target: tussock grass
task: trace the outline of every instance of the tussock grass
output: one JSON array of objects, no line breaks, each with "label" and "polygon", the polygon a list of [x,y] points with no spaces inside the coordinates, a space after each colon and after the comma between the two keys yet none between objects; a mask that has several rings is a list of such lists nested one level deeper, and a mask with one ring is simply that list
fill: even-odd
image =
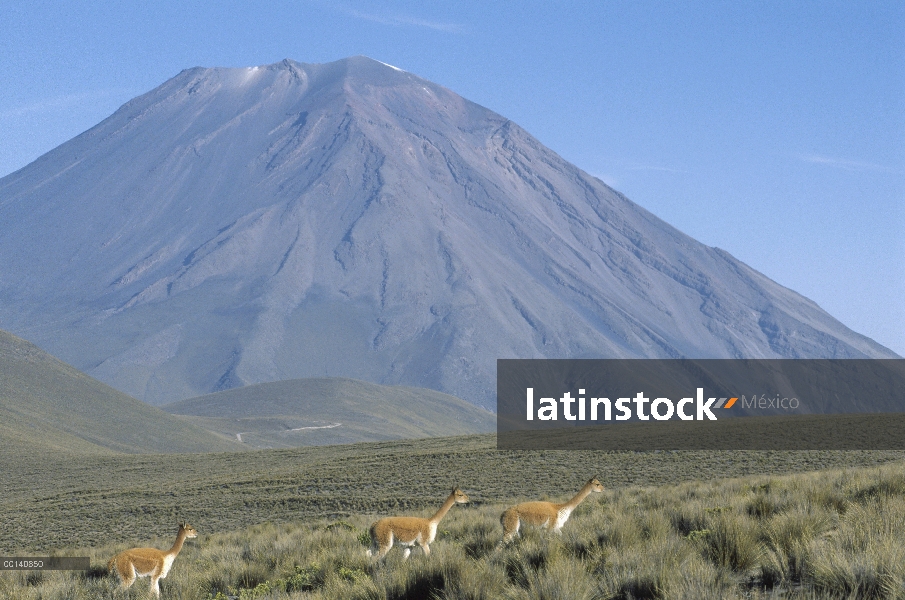
[{"label": "tussock grass", "polygon": [[[456,600],[634,599],[751,598],[769,599],[864,598],[905,598],[905,462],[877,467],[828,470],[783,476],[757,476],[659,486],[611,488],[579,505],[560,536],[528,527],[509,546],[497,547],[502,535],[498,516],[509,503],[483,502],[452,512],[442,521],[430,558],[416,550],[407,562],[395,548],[383,563],[374,563],[365,555],[366,531],[375,515],[359,513],[342,518],[263,523],[226,532],[204,535],[187,543],[168,578],[161,582],[163,597],[198,600],[355,599],[396,600],[419,599]],[[116,582],[103,571],[106,560],[124,547],[118,542],[71,550],[70,554],[90,555],[93,569],[84,573],[50,572],[8,572],[0,574],[0,597],[14,599],[147,598],[148,579],[141,579],[127,592],[116,591]],[[173,541],[164,535],[151,543],[164,548]]]},{"label": "tussock grass", "polygon": [[[142,546],[153,533],[167,538],[178,520],[187,519],[203,533],[235,531],[263,522],[290,523],[300,520],[346,519],[349,515],[430,514],[455,484],[465,489],[475,506],[541,499],[561,500],[570,497],[590,474],[600,474],[606,487],[621,490],[763,474],[766,487],[776,474],[873,465],[904,459],[903,452],[746,452],[739,453],[681,452],[497,451],[494,436],[464,436],[458,437],[266,451],[209,454],[80,456],[61,454],[37,456],[0,454],[0,512],[5,520],[0,532],[0,547],[5,551],[44,551],[66,547],[94,546],[110,541]],[[716,510],[752,499],[756,490],[746,488],[743,494],[727,487],[722,499],[710,498],[701,510]],[[652,510],[673,505],[673,498],[641,494],[635,500]],[[815,503],[839,503],[838,491],[815,491]],[[790,490],[771,490],[772,501],[785,505]],[[691,487],[677,493],[710,496],[709,487]],[[863,494],[873,494],[871,484],[858,489]]]}]

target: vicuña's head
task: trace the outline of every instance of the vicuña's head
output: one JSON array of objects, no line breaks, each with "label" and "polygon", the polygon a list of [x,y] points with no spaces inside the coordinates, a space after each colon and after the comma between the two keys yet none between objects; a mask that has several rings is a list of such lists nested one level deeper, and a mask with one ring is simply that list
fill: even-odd
[{"label": "vicu\u00f1a's head", "polygon": [[588,481],[587,485],[591,486],[591,492],[603,492],[604,488],[596,476]]},{"label": "vicu\u00f1a's head", "polygon": [[452,494],[456,503],[467,503],[469,500],[467,495],[460,489],[457,487],[452,490]]},{"label": "vicu\u00f1a's head", "polygon": [[179,532],[180,534],[184,533],[185,537],[190,538],[197,538],[197,531],[190,525],[183,521],[179,526]]}]

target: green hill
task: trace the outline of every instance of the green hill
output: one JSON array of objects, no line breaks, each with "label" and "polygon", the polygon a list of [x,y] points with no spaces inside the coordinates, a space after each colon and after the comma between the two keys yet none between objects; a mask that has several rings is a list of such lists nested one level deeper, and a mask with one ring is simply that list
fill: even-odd
[{"label": "green hill", "polygon": [[254,448],[278,448],[459,435],[489,432],[495,430],[495,415],[453,396],[427,389],[380,385],[346,378],[309,378],[258,384],[171,403],[162,408],[210,431],[231,436]]},{"label": "green hill", "polygon": [[243,448],[232,440],[218,436],[122,393],[60,361],[28,342],[4,331],[0,331],[0,454],[60,452],[101,453],[119,452],[138,453],[201,452],[236,450]]}]

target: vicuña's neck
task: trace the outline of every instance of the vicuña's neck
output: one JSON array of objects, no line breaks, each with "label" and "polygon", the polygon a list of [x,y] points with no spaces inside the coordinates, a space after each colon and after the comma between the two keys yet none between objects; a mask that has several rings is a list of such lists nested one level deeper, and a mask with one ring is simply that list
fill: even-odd
[{"label": "vicu\u00f1a's neck", "polygon": [[570,501],[563,506],[573,509],[579,505],[587,496],[591,494],[592,490],[592,484],[587,484]]},{"label": "vicu\u00f1a's neck", "polygon": [[187,535],[185,530],[181,530],[178,535],[176,540],[171,548],[168,552],[168,554],[176,555],[180,552],[182,548]]},{"label": "vicu\u00f1a's neck", "polygon": [[447,499],[437,512],[429,521],[434,522],[439,522],[451,508],[455,502],[455,492],[453,492]]}]

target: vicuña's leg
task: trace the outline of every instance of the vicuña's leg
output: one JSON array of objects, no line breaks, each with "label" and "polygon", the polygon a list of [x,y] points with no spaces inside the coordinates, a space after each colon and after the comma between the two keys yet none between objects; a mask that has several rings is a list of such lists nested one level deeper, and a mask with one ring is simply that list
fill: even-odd
[{"label": "vicu\u00f1a's leg", "polygon": [[155,595],[155,596],[160,597],[159,581],[162,575],[162,564],[151,573],[151,588]]},{"label": "vicu\u00f1a's leg", "polygon": [[504,530],[503,543],[507,543],[515,537],[519,535],[520,519],[517,512],[514,508],[507,509],[501,517],[501,523]]},{"label": "vicu\u00f1a's leg", "polygon": [[117,573],[119,574],[122,586],[123,589],[127,589],[133,584],[137,577],[134,567],[129,560],[123,559],[117,562],[116,567]]}]

